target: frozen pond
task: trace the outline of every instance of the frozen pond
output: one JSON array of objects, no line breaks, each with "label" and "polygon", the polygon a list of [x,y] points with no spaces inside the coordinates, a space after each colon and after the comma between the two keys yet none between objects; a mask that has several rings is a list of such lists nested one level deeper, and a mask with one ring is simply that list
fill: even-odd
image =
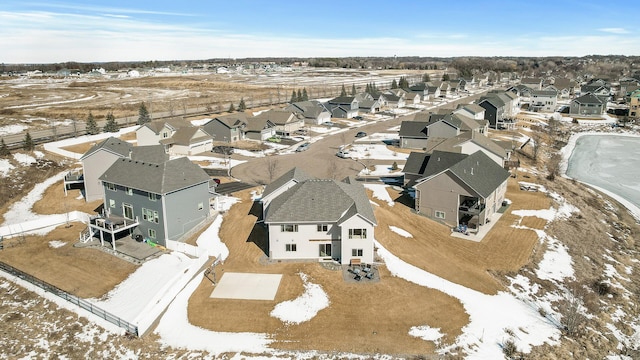
[{"label": "frozen pond", "polygon": [[637,208],[640,208],[640,137],[608,135],[585,135],[577,139],[575,147],[569,159],[566,174],[571,177],[588,184],[605,190],[625,199]]}]

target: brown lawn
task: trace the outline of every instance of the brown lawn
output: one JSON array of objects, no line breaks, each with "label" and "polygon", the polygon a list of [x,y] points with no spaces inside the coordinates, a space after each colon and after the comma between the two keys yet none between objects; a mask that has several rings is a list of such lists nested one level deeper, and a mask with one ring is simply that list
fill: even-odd
[{"label": "brown lawn", "polygon": [[[263,227],[254,226],[257,216],[250,199],[251,189],[237,194],[242,200],[225,215],[219,235],[230,249],[230,257],[215,269],[219,278],[226,272],[279,273],[283,276],[275,301],[260,301],[217,299],[209,298],[214,286],[207,279],[203,280],[190,299],[188,307],[189,321],[195,325],[216,331],[257,332],[270,334],[275,340],[273,347],[285,350],[308,350],[395,354],[401,356],[433,353],[435,344],[408,335],[411,327],[425,325],[440,329],[445,334],[444,343],[452,342],[469,320],[460,302],[444,293],[393,277],[383,265],[379,267],[381,282],[344,282],[341,272],[327,269],[318,263],[294,263],[288,262],[268,263],[264,261],[265,235]],[[414,213],[398,199],[400,194],[389,188],[390,195],[398,200],[392,208],[384,201],[373,200],[379,205],[374,207],[377,219],[376,238],[383,246],[407,262],[449,280],[491,295],[501,289],[500,281],[491,274],[516,271],[528,262],[537,243],[535,232],[512,228],[519,218],[510,213],[516,209],[547,209],[551,204],[545,194],[518,190],[517,179],[510,179],[507,196],[514,202],[481,243],[450,237],[448,228]],[[7,240],[5,250],[0,253],[0,260],[81,297],[100,297],[126,278],[136,266],[98,250],[72,247],[84,225],[73,222],[70,227],[61,226],[45,236],[27,236],[23,242],[18,238]],[[287,325],[269,315],[276,304],[299,297],[305,291],[299,273],[308,274],[311,282],[321,285],[330,300],[330,306],[322,310],[311,320],[297,325]],[[101,202],[87,204],[77,198],[78,190],[73,190],[65,198],[61,182],[49,188],[33,209],[39,213],[60,213],[72,208],[91,213]],[[538,218],[524,218],[520,224],[541,229],[546,223]],[[389,225],[397,226],[413,234],[414,238],[405,238],[391,231]],[[57,249],[48,245],[51,240],[60,240],[68,243]]]}]

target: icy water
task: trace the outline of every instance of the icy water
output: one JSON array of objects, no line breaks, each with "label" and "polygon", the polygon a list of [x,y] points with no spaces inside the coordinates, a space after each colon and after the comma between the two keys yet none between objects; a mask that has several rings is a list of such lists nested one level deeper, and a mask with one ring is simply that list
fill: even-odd
[{"label": "icy water", "polygon": [[609,135],[585,135],[578,139],[568,162],[567,175],[580,181],[606,190],[628,201],[640,209],[640,137],[636,137]]}]

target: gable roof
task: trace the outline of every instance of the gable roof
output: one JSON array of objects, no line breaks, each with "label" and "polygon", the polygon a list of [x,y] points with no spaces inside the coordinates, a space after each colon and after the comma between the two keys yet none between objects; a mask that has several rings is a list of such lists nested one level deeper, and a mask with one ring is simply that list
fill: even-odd
[{"label": "gable roof", "polygon": [[430,122],[422,121],[402,121],[399,132],[399,136],[402,137],[427,138],[427,126]]},{"label": "gable roof", "polygon": [[247,124],[244,130],[246,132],[262,132],[262,130],[275,127],[275,124],[265,117],[253,117],[247,119]]},{"label": "gable roof", "polygon": [[164,163],[170,159],[169,155],[165,151],[163,145],[148,145],[146,146],[136,146],[131,149],[131,159],[150,163],[157,164]]},{"label": "gable roof", "polygon": [[298,183],[314,178],[299,168],[295,167],[288,171],[272,182],[266,185],[262,195],[263,197],[267,196],[273,192],[280,188],[288,182],[292,180]]},{"label": "gable roof", "polygon": [[285,125],[290,123],[299,121],[300,120],[295,112],[287,110],[275,109],[270,109],[272,110],[265,111],[253,117],[256,118],[262,118],[270,120],[272,124],[279,125]]},{"label": "gable roof", "polygon": [[555,90],[531,90],[531,96],[550,97],[556,97],[557,95],[557,91]]},{"label": "gable roof", "polygon": [[408,157],[406,161],[405,165],[403,169],[403,172],[411,174],[416,174],[420,175],[424,174],[426,167],[430,154],[425,153],[421,152],[411,152]]},{"label": "gable roof", "polygon": [[230,129],[242,127],[244,125],[246,125],[246,120],[247,118],[245,112],[240,112],[216,117],[211,120],[204,125],[205,126],[211,122],[216,120],[223,124]]},{"label": "gable roof", "polygon": [[425,172],[425,178],[417,182],[420,183],[430,178],[443,172],[448,171],[472,189],[479,195],[486,198],[510,176],[509,172],[497,164],[481,151],[478,151],[470,155],[449,153],[438,151],[434,151],[429,160]]},{"label": "gable roof", "polygon": [[355,99],[355,97],[353,96],[340,96],[342,97],[337,97],[332,99],[327,102],[330,104],[335,104],[344,105],[348,104],[350,105]]},{"label": "gable roof", "polygon": [[364,186],[356,182],[339,182],[334,180],[316,179],[308,179],[293,186],[280,195],[271,202],[270,209],[265,218],[265,222],[289,222],[293,223],[304,222],[339,222],[358,214],[371,223],[376,224],[375,218],[372,207],[366,194]]},{"label": "gable roof", "polygon": [[178,130],[179,128],[186,127],[191,127],[192,124],[180,118],[170,118],[172,119],[160,120],[154,120],[141,125],[141,127],[146,127],[153,131],[155,134],[159,134],[159,133],[165,126],[174,131]]},{"label": "gable roof", "polygon": [[284,109],[291,111],[297,111],[302,113],[304,117],[308,118],[317,119],[320,114],[324,112],[330,112],[327,108],[319,102],[314,100],[309,100],[311,101],[296,102],[289,105]]},{"label": "gable roof", "polygon": [[572,102],[575,102],[581,104],[603,104],[603,103],[597,96],[590,93],[586,94],[572,100]]},{"label": "gable roof", "polygon": [[179,128],[170,138],[161,140],[160,143],[163,144],[188,145],[204,141],[210,139],[214,138],[208,134],[202,129],[203,134],[196,136],[198,132],[201,128],[193,126],[189,127]]},{"label": "gable roof", "polygon": [[464,105],[460,105],[457,110],[463,110],[467,112],[475,115],[486,111],[485,109],[477,104],[466,104]]},{"label": "gable roof", "polygon": [[209,176],[197,165],[193,163],[186,157],[181,157],[164,162],[160,164],[155,164],[124,158],[118,160],[101,175],[99,180],[131,188],[158,194],[164,194],[169,193],[195,185],[209,182]]},{"label": "gable roof", "polygon": [[430,148],[427,148],[427,152],[438,151],[461,153],[463,143],[471,142],[503,159],[507,158],[507,152],[503,147],[484,135],[477,134],[473,132],[464,132],[457,136],[444,140]]},{"label": "gable roof", "polygon": [[93,154],[99,150],[105,150],[112,153],[125,157],[129,155],[129,151],[133,148],[132,144],[117,138],[113,137],[109,137],[101,142],[94,145],[86,152],[82,156],[79,160],[82,160]]}]

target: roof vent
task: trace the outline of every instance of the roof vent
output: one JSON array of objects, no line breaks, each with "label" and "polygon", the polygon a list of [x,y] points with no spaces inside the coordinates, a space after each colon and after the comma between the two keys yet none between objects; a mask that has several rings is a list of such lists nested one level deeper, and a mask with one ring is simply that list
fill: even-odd
[{"label": "roof vent", "polygon": [[473,166],[471,169],[471,175],[474,175],[473,170]]}]

